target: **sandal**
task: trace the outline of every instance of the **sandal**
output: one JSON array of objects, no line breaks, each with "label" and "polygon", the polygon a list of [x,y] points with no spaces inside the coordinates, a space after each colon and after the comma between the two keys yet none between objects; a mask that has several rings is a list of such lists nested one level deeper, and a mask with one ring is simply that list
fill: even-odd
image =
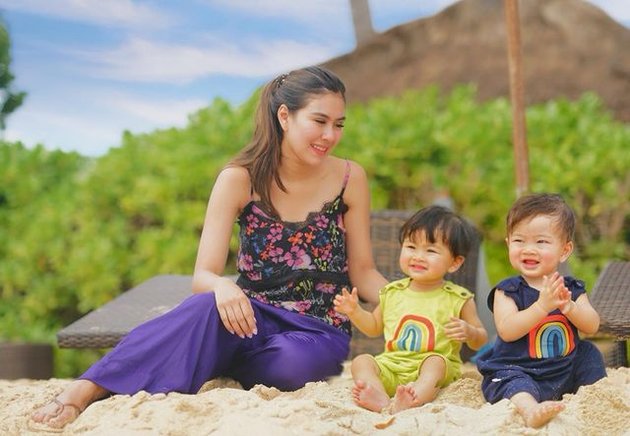
[{"label": "sandal", "polygon": [[[44,418],[40,421],[35,421],[32,414],[31,417],[31,421],[41,424],[53,429],[61,429],[66,425],[76,420],[78,416],[85,410],[72,403],[62,403],[58,398],[54,398],[49,404],[55,404],[55,409],[49,412],[41,412]],[[57,422],[54,421],[64,415],[67,415],[68,419]],[[73,412],[65,413],[68,408]],[[44,409],[47,405],[39,409]]]}]

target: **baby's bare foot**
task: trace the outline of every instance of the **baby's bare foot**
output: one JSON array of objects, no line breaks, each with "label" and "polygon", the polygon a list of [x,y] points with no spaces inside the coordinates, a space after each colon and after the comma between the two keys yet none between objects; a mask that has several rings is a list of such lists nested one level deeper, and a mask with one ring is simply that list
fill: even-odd
[{"label": "baby's bare foot", "polygon": [[566,407],[561,402],[553,401],[545,401],[534,407],[525,413],[524,418],[527,426],[534,428],[538,428],[546,424],[554,417],[562,411]]},{"label": "baby's bare foot", "polygon": [[396,413],[419,405],[414,388],[408,385],[398,385],[393,401],[392,409],[392,413]]},{"label": "baby's bare foot", "polygon": [[358,405],[372,411],[380,412],[389,405],[390,400],[388,395],[384,392],[369,385],[362,381],[357,380],[352,390],[353,401]]}]

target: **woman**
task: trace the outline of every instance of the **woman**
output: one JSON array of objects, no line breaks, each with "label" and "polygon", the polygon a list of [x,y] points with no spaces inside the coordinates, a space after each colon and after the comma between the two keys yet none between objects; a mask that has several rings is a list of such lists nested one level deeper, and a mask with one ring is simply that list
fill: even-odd
[{"label": "woman", "polygon": [[[211,193],[199,246],[193,280],[193,294],[169,313],[138,326],[113,350],[72,383],[53,400],[33,413],[32,420],[59,428],[74,420],[89,404],[112,393],[131,394],[139,391],[196,393],[206,380],[222,376],[232,377],[248,389],[257,383],[284,390],[296,390],[308,382],[320,380],[339,373],[349,352],[350,325],[347,317],[334,311],[333,298],[344,288],[357,287],[365,300],[376,302],[378,290],[387,282],[376,270],[371,254],[369,231],[369,192],[365,172],[358,164],[330,155],[341,138],[345,116],[345,87],[338,77],[321,67],[308,67],[279,76],[264,87],[258,107],[253,140],[219,174]],[[238,282],[222,276],[229,251],[229,242],[235,220],[239,223]]]}]

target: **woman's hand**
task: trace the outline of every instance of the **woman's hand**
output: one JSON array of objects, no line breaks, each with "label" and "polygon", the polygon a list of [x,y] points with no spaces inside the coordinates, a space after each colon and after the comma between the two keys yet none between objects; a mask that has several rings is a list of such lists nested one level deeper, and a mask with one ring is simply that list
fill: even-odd
[{"label": "woman's hand", "polygon": [[218,282],[214,290],[217,309],[224,326],[230,333],[235,334],[242,338],[251,337],[257,334],[256,321],[250,300],[231,278],[222,277]]}]

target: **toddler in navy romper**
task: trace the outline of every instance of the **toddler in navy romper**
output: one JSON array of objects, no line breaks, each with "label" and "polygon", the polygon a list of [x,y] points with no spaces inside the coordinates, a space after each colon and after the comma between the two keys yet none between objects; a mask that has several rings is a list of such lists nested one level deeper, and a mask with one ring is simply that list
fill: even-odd
[{"label": "toddler in navy romper", "polygon": [[502,281],[489,293],[488,306],[493,313],[498,335],[493,347],[477,358],[477,365],[483,377],[482,390],[485,397],[491,404],[508,398],[529,427],[542,427],[566,407],[560,400],[564,394],[576,392],[580,386],[591,384],[606,376],[602,355],[593,344],[580,338],[579,331],[586,334],[595,334],[599,327],[599,316],[588,300],[583,281],[559,274],[558,268],[572,253],[576,221],[574,212],[558,194],[527,194],[518,199],[509,211],[506,222],[508,254],[511,265],[520,274]]},{"label": "toddler in navy romper", "polygon": [[[477,360],[478,367],[483,376],[482,391],[487,401],[495,403],[504,398],[510,398],[518,392],[529,392],[538,402],[561,399],[564,393],[575,393],[580,386],[591,384],[606,376],[602,355],[591,342],[580,339],[577,328],[558,309],[550,313],[526,335],[513,342],[506,342],[497,337],[494,347]],[[506,296],[514,300],[519,310],[524,310],[536,302],[540,293],[529,286],[523,278],[516,276],[507,279],[498,284],[491,292],[488,298],[488,307],[493,310],[494,293],[497,288],[502,290]],[[583,282],[570,277],[565,277],[565,286],[571,291],[571,298],[574,302],[585,290]]]}]

